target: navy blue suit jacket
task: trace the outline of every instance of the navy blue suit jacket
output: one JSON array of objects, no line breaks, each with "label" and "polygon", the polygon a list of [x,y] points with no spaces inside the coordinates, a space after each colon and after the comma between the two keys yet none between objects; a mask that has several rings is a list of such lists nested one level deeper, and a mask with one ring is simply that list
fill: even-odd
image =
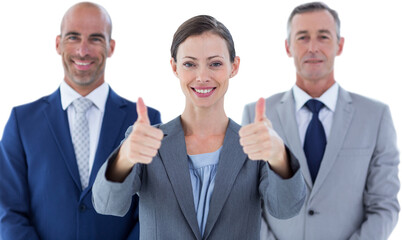
[{"label": "navy blue suit jacket", "polygon": [[[99,169],[114,149],[119,146],[126,130],[137,119],[136,104],[122,98],[110,89],[108,98],[106,103],[99,141],[89,182],[89,187],[82,191],[79,174],[71,138],[67,116],[67,112],[62,109],[59,89],[50,95],[28,104],[14,108],[5,128],[0,146],[0,233],[3,240],[35,239],[50,240],[56,240],[125,239],[138,239],[138,204],[134,204],[128,213],[123,217],[108,216],[97,214],[92,205],[91,197],[92,185]],[[161,123],[160,114],[156,109],[148,108],[148,114],[152,124]],[[138,203],[138,199],[134,198],[133,202]]]}]

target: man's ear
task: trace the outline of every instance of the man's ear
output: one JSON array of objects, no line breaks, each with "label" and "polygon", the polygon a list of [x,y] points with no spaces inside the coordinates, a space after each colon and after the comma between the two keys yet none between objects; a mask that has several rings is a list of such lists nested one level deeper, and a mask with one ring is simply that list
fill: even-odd
[{"label": "man's ear", "polygon": [[344,41],[345,41],[344,37],[341,37],[338,42],[338,50],[336,55],[338,56],[341,55],[342,51],[343,51]]},{"label": "man's ear", "polygon": [[111,39],[109,43],[109,46],[108,57],[111,57],[113,55],[115,47],[115,40]]},{"label": "man's ear", "polygon": [[56,50],[59,55],[61,55],[60,43],[61,39],[61,35],[58,35],[56,38]]},{"label": "man's ear", "polygon": [[290,49],[290,44],[286,38],[285,42],[285,46],[287,54],[289,57],[292,57],[292,53]]}]

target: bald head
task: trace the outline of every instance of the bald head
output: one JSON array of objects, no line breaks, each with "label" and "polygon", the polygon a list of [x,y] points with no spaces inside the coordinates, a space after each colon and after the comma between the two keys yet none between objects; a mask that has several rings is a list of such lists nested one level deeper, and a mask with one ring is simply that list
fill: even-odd
[{"label": "bald head", "polygon": [[78,17],[78,21],[80,21],[79,15],[80,16],[85,16],[87,12],[97,12],[99,23],[100,24],[104,24],[108,34],[109,40],[108,38],[109,42],[111,39],[112,27],[112,22],[110,17],[108,13],[105,8],[100,5],[90,2],[81,2],[76,4],[69,8],[63,17],[61,24],[60,31],[61,31],[60,35],[63,36],[66,23],[70,20]]},{"label": "bald head", "polygon": [[107,58],[112,56],[116,42],[111,38],[111,29],[112,29],[110,17],[104,8],[96,4],[87,2],[82,2],[71,7],[64,15],[61,25],[61,31],[60,35],[56,37],[56,49],[59,55],[61,55],[65,74],[65,82],[76,91],[83,96],[85,96],[98,87],[104,82],[104,75]]}]

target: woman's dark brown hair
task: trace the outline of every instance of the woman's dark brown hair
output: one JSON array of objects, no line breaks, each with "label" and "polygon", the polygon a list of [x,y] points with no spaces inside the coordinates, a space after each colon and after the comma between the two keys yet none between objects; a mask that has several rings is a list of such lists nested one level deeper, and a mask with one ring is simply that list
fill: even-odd
[{"label": "woman's dark brown hair", "polygon": [[180,26],[175,33],[173,39],[171,47],[171,57],[177,62],[176,58],[179,45],[187,39],[188,37],[193,36],[200,35],[205,32],[210,32],[219,36],[225,40],[227,44],[228,49],[231,63],[233,63],[236,55],[235,50],[234,43],[231,35],[229,31],[223,24],[212,17],[207,15],[200,15],[191,18],[186,21],[182,24]]}]

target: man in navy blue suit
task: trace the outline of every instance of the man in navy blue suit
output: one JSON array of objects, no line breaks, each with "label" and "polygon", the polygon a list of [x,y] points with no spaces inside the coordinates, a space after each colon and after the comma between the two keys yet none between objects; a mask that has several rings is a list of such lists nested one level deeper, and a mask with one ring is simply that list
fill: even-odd
[{"label": "man in navy blue suit", "polygon": [[[104,8],[95,4],[86,2],[76,4],[67,11],[61,23],[61,33],[56,39],[57,52],[61,55],[65,74],[64,80],[55,92],[34,102],[14,108],[6,125],[0,147],[0,239],[6,240],[33,239],[51,240],[92,239],[138,239],[138,221],[137,204],[123,217],[106,216],[97,214],[93,208],[91,200],[92,185],[99,168],[124,137],[125,130],[137,120],[136,104],[120,97],[105,83],[104,74],[106,59],[113,54],[115,43],[111,36],[112,26],[110,17]],[[77,99],[87,101],[88,107],[80,119],[86,123],[85,137],[80,137],[76,140],[76,130],[79,123],[79,108],[75,103]],[[160,122],[160,112],[149,107],[148,114],[152,125]],[[139,200],[133,198],[134,203]]]}]

